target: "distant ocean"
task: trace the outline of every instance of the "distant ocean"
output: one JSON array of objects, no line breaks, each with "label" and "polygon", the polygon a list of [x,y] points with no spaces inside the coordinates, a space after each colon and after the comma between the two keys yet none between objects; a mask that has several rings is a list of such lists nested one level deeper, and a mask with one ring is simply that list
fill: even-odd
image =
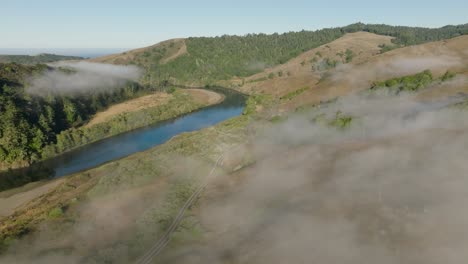
[{"label": "distant ocean", "polygon": [[59,55],[76,56],[87,58],[93,58],[123,52],[130,49],[123,48],[119,49],[114,48],[112,49],[98,48],[100,49],[38,49],[28,49],[6,48],[0,48],[0,55],[37,55],[43,53],[47,53]]}]

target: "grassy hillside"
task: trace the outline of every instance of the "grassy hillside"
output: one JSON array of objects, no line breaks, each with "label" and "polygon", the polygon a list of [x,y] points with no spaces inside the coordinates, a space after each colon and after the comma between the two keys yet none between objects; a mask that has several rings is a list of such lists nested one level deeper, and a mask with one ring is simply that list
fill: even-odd
[{"label": "grassy hillside", "polygon": [[[170,52],[168,47],[162,47],[166,45],[176,46],[176,44],[166,44],[142,50],[115,55],[108,62],[132,64],[137,64],[149,69],[146,78],[146,82],[158,83],[170,81],[180,81],[186,83],[208,84],[214,81],[229,79],[235,76],[244,77],[252,75],[275,65],[282,64],[304,52],[330,42],[348,33],[363,31],[394,37],[393,41],[394,45],[402,46],[419,44],[468,34],[468,24],[453,26],[448,26],[436,29],[368,24],[357,23],[345,27],[331,28],[314,31],[291,32],[280,34],[250,34],[243,36],[198,37],[185,39],[186,52],[177,53],[178,48]],[[166,52],[172,55],[177,54],[177,56],[172,56],[170,61],[161,59],[167,57]],[[129,58],[128,53],[134,54]],[[383,50],[389,47],[382,47]]]},{"label": "grassy hillside", "polygon": [[65,60],[79,60],[84,59],[83,57],[71,56],[67,56],[52,54],[43,53],[38,55],[33,56],[27,55],[0,55],[0,63],[11,63],[30,64],[34,64],[47,63]]},{"label": "grassy hillside", "polygon": [[166,63],[187,52],[185,41],[184,39],[171,39],[151,46],[129,51],[119,54],[109,55],[102,57],[94,58],[89,61],[101,63],[120,64],[135,64],[149,68],[153,64],[162,64]]},{"label": "grassy hillside", "polygon": [[[301,68],[305,76],[311,76],[302,82],[301,75],[294,73],[290,76],[276,77],[271,80],[251,84],[247,82],[251,78],[245,78],[247,83],[238,89],[251,93],[259,92],[272,93],[278,86],[279,97],[305,86],[310,87],[300,95],[283,102],[282,109],[292,109],[305,104],[315,104],[354,92],[361,91],[379,82],[394,79],[397,83],[401,77],[416,74],[430,69],[434,79],[441,78],[448,71],[460,77],[453,81],[450,88],[436,89],[438,93],[455,96],[466,87],[466,80],[461,78],[468,69],[468,55],[465,51],[468,44],[468,36],[465,35],[446,40],[405,47],[379,54],[376,49],[374,54],[365,58],[353,48],[356,58],[350,63],[324,71],[311,70],[313,63],[308,60],[313,59],[315,50],[311,53],[307,51],[307,56],[302,58],[307,62],[304,66],[300,66],[300,60],[295,59],[288,63],[289,68]],[[331,51],[336,52],[340,51],[334,44],[330,42]],[[269,75],[270,69],[258,75],[260,77]],[[277,72],[283,67],[276,67],[270,71]],[[326,56],[324,52],[322,57],[332,57],[333,53]],[[326,50],[325,46],[321,47]]]},{"label": "grassy hillside", "polygon": [[234,78],[227,81],[220,81],[223,85],[235,88],[249,94],[256,93],[268,93],[281,97],[302,87],[313,87],[326,75],[342,64],[354,65],[362,63],[379,54],[381,50],[380,46],[385,45],[391,45],[392,37],[379,35],[367,32],[357,32],[355,33],[349,33],[331,42],[305,52],[283,64],[274,66],[254,75],[243,78]]}]

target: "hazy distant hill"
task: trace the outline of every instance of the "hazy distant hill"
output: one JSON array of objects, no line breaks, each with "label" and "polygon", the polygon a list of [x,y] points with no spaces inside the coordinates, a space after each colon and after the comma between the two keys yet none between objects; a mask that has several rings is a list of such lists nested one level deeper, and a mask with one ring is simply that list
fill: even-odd
[{"label": "hazy distant hill", "polygon": [[5,63],[11,63],[13,62],[23,64],[30,64],[47,63],[65,60],[79,60],[84,59],[83,57],[71,56],[67,56],[51,54],[44,53],[35,56],[25,55],[0,55],[0,62]]}]

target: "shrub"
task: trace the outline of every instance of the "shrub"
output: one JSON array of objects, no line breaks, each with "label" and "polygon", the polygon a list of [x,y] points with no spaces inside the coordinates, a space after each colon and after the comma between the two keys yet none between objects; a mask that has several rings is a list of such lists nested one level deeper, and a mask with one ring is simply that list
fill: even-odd
[{"label": "shrub", "polygon": [[[176,90],[176,88],[174,87],[170,87],[167,89],[167,93],[171,94],[175,92]],[[209,88],[209,85],[208,86]]]},{"label": "shrub", "polygon": [[452,72],[448,71],[446,71],[444,75],[441,77],[441,81],[446,81],[451,79],[455,77],[456,74]]},{"label": "shrub", "polygon": [[48,217],[54,219],[63,217],[64,213],[63,209],[61,207],[57,207],[53,209],[48,213]]},{"label": "shrub", "polygon": [[289,100],[301,94],[310,88],[311,87],[306,86],[301,88],[300,88],[285,95],[280,98],[282,100]]},{"label": "shrub", "polygon": [[346,57],[345,58],[346,63],[347,63],[351,62],[354,56],[353,51],[349,49],[347,49],[345,53]]},{"label": "shrub", "polygon": [[393,92],[398,93],[404,91],[416,91],[425,87],[432,83],[433,79],[432,74],[429,70],[425,70],[425,71],[412,75],[405,76],[391,79],[385,81],[379,82],[374,83],[370,90],[372,90],[384,88],[388,89]]}]

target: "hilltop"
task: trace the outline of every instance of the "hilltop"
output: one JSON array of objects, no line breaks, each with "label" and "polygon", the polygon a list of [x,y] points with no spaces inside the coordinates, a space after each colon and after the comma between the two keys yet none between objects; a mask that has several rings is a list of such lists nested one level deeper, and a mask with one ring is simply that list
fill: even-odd
[{"label": "hilltop", "polygon": [[[366,32],[348,33],[348,34],[336,40],[304,53],[284,64],[269,68],[257,74],[244,78],[235,78],[220,83],[249,94],[269,94],[282,99],[280,103],[283,109],[293,109],[305,104],[318,104],[349,93],[369,88],[375,81],[391,79],[399,76],[415,74],[424,70],[429,70],[436,76],[441,76],[447,71],[464,76],[468,70],[468,58],[466,50],[468,43],[468,36],[460,36],[451,39],[397,48],[390,51],[383,51],[382,47],[390,44],[393,38]],[[445,95],[454,95],[466,86],[464,82],[452,83],[452,90],[444,90]],[[346,53],[350,54],[348,61]]]},{"label": "hilltop", "polygon": [[183,39],[176,39],[162,42],[153,46],[95,59],[90,61],[123,64],[132,64],[147,68],[147,73],[143,81],[155,85],[167,82],[189,85],[211,85],[223,80],[228,80],[234,78],[245,78],[263,71],[268,68],[283,64],[305,52],[336,40],[348,33],[365,32],[391,37],[391,42],[382,43],[380,50],[386,51],[400,47],[414,45],[456,37],[462,35],[468,34],[468,24],[431,29],[427,28],[395,26],[357,23],[343,27],[329,28],[313,31],[288,32],[281,34],[250,34],[243,36],[194,37]]},{"label": "hilltop", "polygon": [[94,62],[101,63],[120,64],[118,65],[127,64],[136,64],[145,68],[149,68],[154,64],[164,64],[186,53],[187,49],[184,39],[171,39],[151,46],[128,51],[120,54],[115,54],[91,59],[88,61]]}]

